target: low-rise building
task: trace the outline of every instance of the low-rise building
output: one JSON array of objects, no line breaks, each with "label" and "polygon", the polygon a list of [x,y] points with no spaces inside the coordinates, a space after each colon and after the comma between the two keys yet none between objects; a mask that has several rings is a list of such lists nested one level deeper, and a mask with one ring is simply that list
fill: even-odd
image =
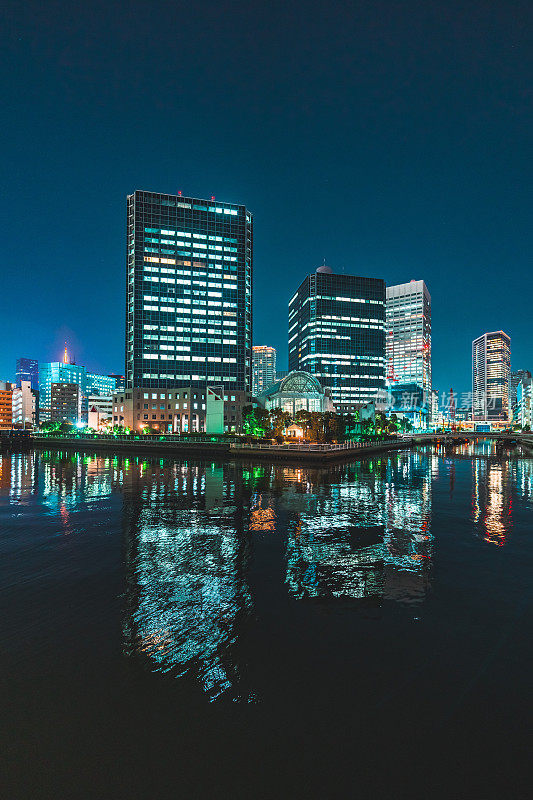
[{"label": "low-rise building", "polygon": [[[113,395],[113,425],[128,428],[136,432],[149,428],[162,432],[173,433],[205,432],[207,408],[206,394],[209,389],[200,389],[193,387],[176,387],[164,389],[151,389],[143,387],[124,390]],[[244,407],[251,404],[252,398],[250,392],[225,390],[224,396],[224,432],[240,432],[242,427],[242,415]]]},{"label": "low-rise building", "polygon": [[295,424],[297,423],[293,423],[285,428],[284,432],[284,436],[290,439],[303,439],[305,435],[305,429],[300,425]]},{"label": "low-rise building", "polygon": [[13,388],[12,405],[12,423],[14,428],[21,429],[32,429],[38,426],[39,422],[38,391],[32,388],[31,380],[20,380],[20,387]]},{"label": "low-rise building", "polygon": [[107,397],[105,396],[91,395],[88,399],[88,427],[98,430],[112,424],[113,410],[113,395]]},{"label": "low-rise building", "polygon": [[10,430],[12,427],[12,409],[13,387],[12,383],[4,381],[0,381],[0,430]]}]

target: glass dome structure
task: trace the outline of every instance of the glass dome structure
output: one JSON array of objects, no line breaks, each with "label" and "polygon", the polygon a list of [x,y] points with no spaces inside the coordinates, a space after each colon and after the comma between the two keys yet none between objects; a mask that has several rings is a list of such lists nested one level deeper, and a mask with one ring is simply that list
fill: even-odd
[{"label": "glass dome structure", "polygon": [[328,390],[324,389],[317,378],[309,373],[302,371],[292,371],[288,375],[265,390],[257,396],[257,401],[268,410],[279,408],[294,416],[298,411],[303,410],[311,412],[321,412],[333,410],[333,408]]}]

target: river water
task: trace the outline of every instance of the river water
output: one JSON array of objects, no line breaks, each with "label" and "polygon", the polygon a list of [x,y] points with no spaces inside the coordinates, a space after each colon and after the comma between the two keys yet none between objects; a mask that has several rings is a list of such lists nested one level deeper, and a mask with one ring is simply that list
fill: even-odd
[{"label": "river water", "polygon": [[0,457],[0,682],[3,797],[328,797],[529,796],[533,526],[533,460],[515,451],[500,453],[489,440],[446,451],[430,447],[323,469],[261,463],[227,463],[45,451]]}]

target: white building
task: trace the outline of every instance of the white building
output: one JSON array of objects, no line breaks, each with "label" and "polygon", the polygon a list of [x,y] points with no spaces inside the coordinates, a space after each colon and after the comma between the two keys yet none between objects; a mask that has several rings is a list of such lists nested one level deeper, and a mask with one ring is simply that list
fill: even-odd
[{"label": "white building", "polygon": [[263,391],[273,385],[276,381],[276,352],[275,348],[268,346],[253,346],[252,351],[252,394],[256,396]]},{"label": "white building", "polygon": [[90,395],[88,399],[88,427],[98,430],[105,426],[107,420],[112,425],[113,411],[113,396],[108,396]]},{"label": "white building", "polygon": [[472,346],[472,387],[473,409],[472,418],[474,422],[507,424],[510,417],[511,338],[501,330],[484,334],[473,341]]},{"label": "white building", "polygon": [[31,381],[26,381],[22,380],[20,388],[13,389],[12,406],[12,421],[14,427],[24,429],[30,429],[34,427],[38,424],[38,393],[31,388]]},{"label": "white building", "polygon": [[424,280],[413,280],[408,283],[386,287],[386,343],[387,379],[390,410],[409,419],[415,427],[427,427],[431,411],[432,370],[431,365],[431,297]]}]

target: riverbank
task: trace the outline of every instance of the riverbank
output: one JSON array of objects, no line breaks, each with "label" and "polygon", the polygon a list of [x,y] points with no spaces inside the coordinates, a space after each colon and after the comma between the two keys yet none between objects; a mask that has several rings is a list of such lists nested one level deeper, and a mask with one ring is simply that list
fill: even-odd
[{"label": "riverbank", "polygon": [[75,436],[64,434],[51,435],[40,433],[36,433],[24,441],[24,448],[29,446],[41,449],[66,449],[85,452],[89,450],[109,450],[114,452],[147,453],[154,453],[178,456],[195,456],[203,458],[214,458],[225,460],[251,457],[269,460],[309,463],[328,463],[334,461],[347,461],[383,452],[409,448],[414,442],[410,439],[392,439],[373,442],[334,444],[289,443],[283,444],[245,443],[238,440],[217,440],[208,436],[188,439],[181,437],[144,436],[138,437],[105,435],[101,436],[80,434]]}]

